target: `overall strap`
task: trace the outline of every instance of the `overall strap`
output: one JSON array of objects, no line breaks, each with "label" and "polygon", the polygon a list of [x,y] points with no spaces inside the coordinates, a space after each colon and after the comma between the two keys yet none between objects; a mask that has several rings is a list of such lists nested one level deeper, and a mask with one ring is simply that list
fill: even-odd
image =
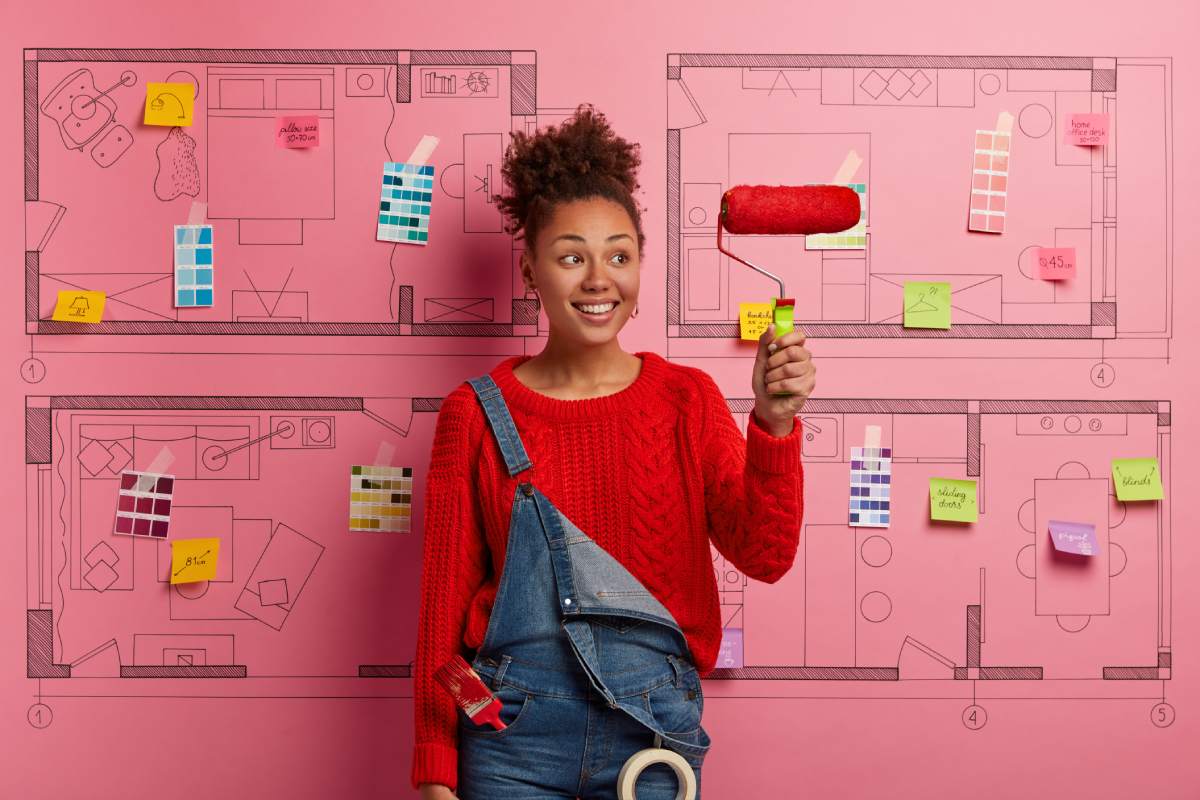
[{"label": "overall strap", "polygon": [[506,463],[510,476],[514,476],[520,472],[532,467],[514,422],[500,390],[491,375],[485,375],[480,377],[467,380],[479,398]]}]

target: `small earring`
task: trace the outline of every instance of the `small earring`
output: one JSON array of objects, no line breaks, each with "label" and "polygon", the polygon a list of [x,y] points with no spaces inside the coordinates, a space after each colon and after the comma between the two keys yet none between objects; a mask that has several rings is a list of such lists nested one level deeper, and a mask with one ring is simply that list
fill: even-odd
[{"label": "small earring", "polygon": [[632,318],[636,318],[638,315],[639,307],[636,303],[634,312],[632,312],[631,317]]}]

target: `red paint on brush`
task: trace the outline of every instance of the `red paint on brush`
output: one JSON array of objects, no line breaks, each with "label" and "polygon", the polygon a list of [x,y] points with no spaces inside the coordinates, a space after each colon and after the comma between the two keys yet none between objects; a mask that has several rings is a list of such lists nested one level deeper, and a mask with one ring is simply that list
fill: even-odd
[{"label": "red paint on brush", "polygon": [[741,185],[730,189],[722,196],[721,223],[730,234],[802,234],[835,233],[846,230],[857,224],[861,216],[860,202],[856,191],[845,186],[823,185],[789,186]]},{"label": "red paint on brush", "polygon": [[434,673],[435,680],[442,685],[473,722],[480,725],[487,724],[501,731],[507,727],[500,719],[501,701],[495,697],[480,677],[461,656],[456,655]]}]

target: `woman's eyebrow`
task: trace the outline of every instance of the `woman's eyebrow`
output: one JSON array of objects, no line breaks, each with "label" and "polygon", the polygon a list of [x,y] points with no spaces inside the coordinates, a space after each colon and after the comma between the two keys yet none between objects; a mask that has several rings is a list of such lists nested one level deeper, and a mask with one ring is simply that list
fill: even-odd
[{"label": "woman's eyebrow", "polygon": [[[577,234],[561,234],[551,241],[552,244],[560,240],[567,240],[586,243],[586,239],[582,236]],[[611,242],[623,238],[632,241],[632,237],[626,233],[620,233],[607,237],[606,242]]]}]

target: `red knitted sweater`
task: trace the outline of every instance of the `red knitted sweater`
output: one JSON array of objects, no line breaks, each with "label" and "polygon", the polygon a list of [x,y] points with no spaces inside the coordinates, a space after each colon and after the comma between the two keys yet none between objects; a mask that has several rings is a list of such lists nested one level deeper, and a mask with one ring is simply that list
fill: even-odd
[{"label": "red knitted sweater", "polygon": [[791,569],[798,547],[802,510],[801,427],[795,424],[789,436],[777,438],[758,425],[753,413],[744,438],[713,379],[700,369],[669,363],[653,352],[638,352],[643,367],[633,384],[611,395],[577,400],[559,400],[533,391],[518,380],[512,369],[531,356],[511,356],[491,371],[512,414],[534,468],[511,478],[477,397],[465,381],[445,398],[437,421],[425,496],[423,567],[414,688],[416,732],[411,782],[457,785],[457,711],[453,702],[431,675],[458,651],[468,657],[483,641],[503,565],[513,499],[518,479],[531,480],[566,516],[639,579],[679,622],[702,676],[713,670],[721,639],[720,607],[709,542],[746,576],[773,583]]}]

